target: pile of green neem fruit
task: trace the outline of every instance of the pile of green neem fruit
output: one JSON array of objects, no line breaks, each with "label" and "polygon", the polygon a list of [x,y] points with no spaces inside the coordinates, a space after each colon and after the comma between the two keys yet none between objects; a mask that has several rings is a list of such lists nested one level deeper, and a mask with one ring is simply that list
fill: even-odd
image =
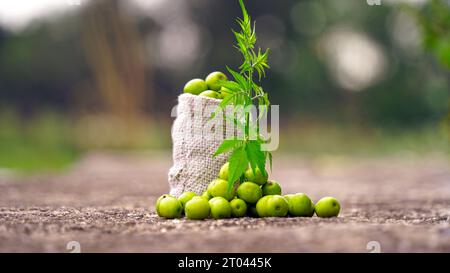
[{"label": "pile of green neem fruit", "polygon": [[195,95],[217,99],[224,99],[227,95],[231,94],[229,90],[220,84],[221,81],[227,81],[227,76],[221,72],[217,71],[211,73],[207,76],[205,80],[201,79],[193,79],[186,83],[184,87],[184,93],[189,93]]},{"label": "pile of green neem fruit", "polygon": [[219,177],[211,182],[205,192],[200,196],[192,192],[185,192],[178,199],[170,195],[166,194],[162,196],[157,200],[156,207],[157,214],[161,217],[168,218],[179,218],[185,215],[188,219],[195,220],[201,220],[211,217],[215,219],[221,219],[233,217],[242,217],[246,216],[255,217],[283,217],[287,216],[296,217],[311,217],[315,214],[320,217],[328,218],[338,216],[340,209],[340,204],[334,197],[325,197],[321,199],[315,204],[307,195],[302,193],[290,194],[282,196],[282,190],[280,184],[273,180],[269,180],[258,168],[255,172],[250,168],[245,172],[245,182],[241,183],[235,183],[235,186],[229,189],[228,184],[228,171],[229,163],[225,163],[220,170]]}]

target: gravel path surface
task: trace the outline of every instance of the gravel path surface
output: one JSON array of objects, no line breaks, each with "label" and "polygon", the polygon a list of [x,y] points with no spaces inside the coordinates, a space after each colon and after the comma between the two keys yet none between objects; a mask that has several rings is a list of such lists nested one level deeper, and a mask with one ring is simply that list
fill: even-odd
[{"label": "gravel path surface", "polygon": [[65,173],[36,175],[29,177],[15,177],[0,173],[0,252],[67,252],[67,242],[76,241],[80,243],[82,252],[132,252],[339,252],[369,252],[367,244],[379,244],[382,252],[450,252],[450,166],[448,158],[432,155],[419,158],[406,158],[350,159],[342,157],[323,157],[314,161],[291,156],[280,156],[275,159],[273,177],[281,183],[285,193],[305,192],[316,201],[323,196],[332,195],[342,201],[342,214],[335,219],[305,218],[272,218],[258,219],[248,218],[219,220],[191,221],[183,219],[163,220],[154,214],[154,202],[158,196],[168,191],[167,172],[171,164],[170,152],[145,156],[108,154],[90,154]]}]

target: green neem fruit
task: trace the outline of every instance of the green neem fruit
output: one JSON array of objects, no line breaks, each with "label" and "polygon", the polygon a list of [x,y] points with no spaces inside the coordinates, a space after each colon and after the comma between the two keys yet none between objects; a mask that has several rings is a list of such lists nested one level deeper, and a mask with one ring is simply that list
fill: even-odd
[{"label": "green neem fruit", "polygon": [[237,192],[238,197],[246,202],[251,204],[255,204],[262,196],[262,191],[260,187],[256,184],[251,182],[244,182],[238,187]]},{"label": "green neem fruit", "polygon": [[338,215],[340,211],[340,205],[337,199],[333,197],[324,197],[317,202],[315,206],[315,211],[317,215],[317,216],[325,218],[338,216]]},{"label": "green neem fruit", "polygon": [[212,98],[217,99],[222,99],[221,95],[218,92],[210,90],[208,90],[201,92],[199,95],[199,96]]},{"label": "green neem fruit", "polygon": [[186,203],[185,208],[185,213],[187,218],[193,220],[202,220],[206,218],[210,215],[210,206],[207,200],[204,198],[197,196],[196,196]]},{"label": "green neem fruit", "polygon": [[206,83],[210,90],[218,91],[220,90],[222,86],[221,87],[220,81],[225,81],[227,80],[227,76],[224,73],[216,71],[209,74],[206,78]]},{"label": "green neem fruit", "polygon": [[248,168],[245,173],[245,177],[247,181],[253,182],[259,185],[263,185],[267,182],[268,176],[267,178],[267,173],[266,171],[266,175],[263,175],[261,171],[257,166],[254,173],[252,169],[253,168]]},{"label": "green neem fruit", "polygon": [[233,92],[229,89],[225,87],[221,87],[220,92],[220,96],[221,94],[222,99],[224,99],[233,94]]},{"label": "green neem fruit", "polygon": [[233,199],[235,195],[235,187],[232,187],[229,191],[228,188],[228,181],[219,178],[214,180],[208,185],[208,189],[207,190],[209,194],[213,197],[223,197],[228,200],[228,201]]},{"label": "green neem fruit", "polygon": [[212,197],[207,190],[203,192],[201,196],[203,198],[207,200],[208,202]]},{"label": "green neem fruit", "polygon": [[314,214],[314,205],[310,198],[305,194],[301,193],[298,193],[288,199],[289,209],[289,214],[293,216],[310,217]]},{"label": "green neem fruit", "polygon": [[294,196],[296,194],[286,194],[288,195],[284,195],[284,197],[289,203],[290,198]]},{"label": "green neem fruit", "polygon": [[228,218],[231,216],[232,208],[229,203],[225,198],[221,197],[215,197],[208,201],[210,206],[211,212],[211,216],[215,219],[219,219]]},{"label": "green neem fruit", "polygon": [[159,216],[162,217],[171,219],[173,218],[177,218],[181,217],[182,211],[183,210],[182,205],[176,198],[171,196],[168,196],[160,200],[157,211]]},{"label": "green neem fruit", "polygon": [[281,187],[276,181],[272,180],[268,180],[266,184],[262,187],[263,195],[281,195],[282,192]]},{"label": "green neem fruit", "polygon": [[285,198],[280,195],[273,195],[268,198],[266,206],[267,206],[267,216],[272,217],[283,217],[287,215],[288,211],[289,208],[288,203]]},{"label": "green neem fruit", "polygon": [[236,198],[230,201],[231,210],[231,213],[233,217],[244,217],[247,211],[247,205],[244,200],[237,198]]},{"label": "green neem fruit", "polygon": [[185,192],[179,196],[178,199],[181,203],[184,209],[185,204],[195,196],[197,196],[196,193],[192,192]]},{"label": "green neem fruit", "polygon": [[202,92],[208,89],[208,87],[205,81],[201,79],[193,79],[186,83],[186,84],[184,87],[184,93],[190,93],[195,95],[199,95]]},{"label": "green neem fruit", "polygon": [[173,196],[169,194],[165,194],[161,196],[157,199],[155,208],[158,215],[159,215],[159,205],[162,199],[169,197],[173,197]]},{"label": "green neem fruit", "polygon": [[271,197],[269,194],[268,196],[264,196],[260,199],[258,201],[256,205],[257,215],[258,213],[259,217],[266,217],[270,215],[268,215],[267,206],[267,202]]},{"label": "green neem fruit", "polygon": [[228,180],[228,174],[229,166],[229,162],[225,163],[221,168],[219,174],[219,178],[224,180]]}]

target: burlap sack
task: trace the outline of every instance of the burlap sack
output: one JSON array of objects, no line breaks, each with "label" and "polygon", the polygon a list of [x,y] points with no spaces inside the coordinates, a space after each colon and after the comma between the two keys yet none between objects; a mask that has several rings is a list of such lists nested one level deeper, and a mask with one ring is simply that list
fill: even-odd
[{"label": "burlap sack", "polygon": [[[191,191],[200,195],[207,187],[210,182],[217,177],[221,167],[227,160],[228,154],[224,154],[214,157],[212,155],[221,143],[223,139],[223,125],[209,127],[211,123],[210,115],[221,101],[213,99],[187,94],[183,94],[178,97],[177,115],[172,127],[173,157],[173,165],[170,169],[168,175],[168,179],[170,187],[170,194],[177,197],[184,192]],[[217,137],[219,133],[222,137]]]}]

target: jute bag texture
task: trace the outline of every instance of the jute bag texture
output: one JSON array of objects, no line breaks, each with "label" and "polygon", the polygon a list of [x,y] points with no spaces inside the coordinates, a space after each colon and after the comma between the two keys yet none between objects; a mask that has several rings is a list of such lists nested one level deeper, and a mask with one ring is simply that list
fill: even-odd
[{"label": "jute bag texture", "polygon": [[173,165],[170,169],[168,175],[168,179],[170,187],[170,194],[177,197],[184,192],[191,191],[200,195],[207,187],[210,182],[217,177],[221,167],[227,160],[229,154],[223,154],[213,157],[213,153],[217,150],[225,135],[223,122],[217,126],[217,119],[215,126],[210,117],[212,113],[220,103],[220,100],[202,97],[190,94],[183,94],[178,97],[177,115],[172,127],[173,161]]}]

